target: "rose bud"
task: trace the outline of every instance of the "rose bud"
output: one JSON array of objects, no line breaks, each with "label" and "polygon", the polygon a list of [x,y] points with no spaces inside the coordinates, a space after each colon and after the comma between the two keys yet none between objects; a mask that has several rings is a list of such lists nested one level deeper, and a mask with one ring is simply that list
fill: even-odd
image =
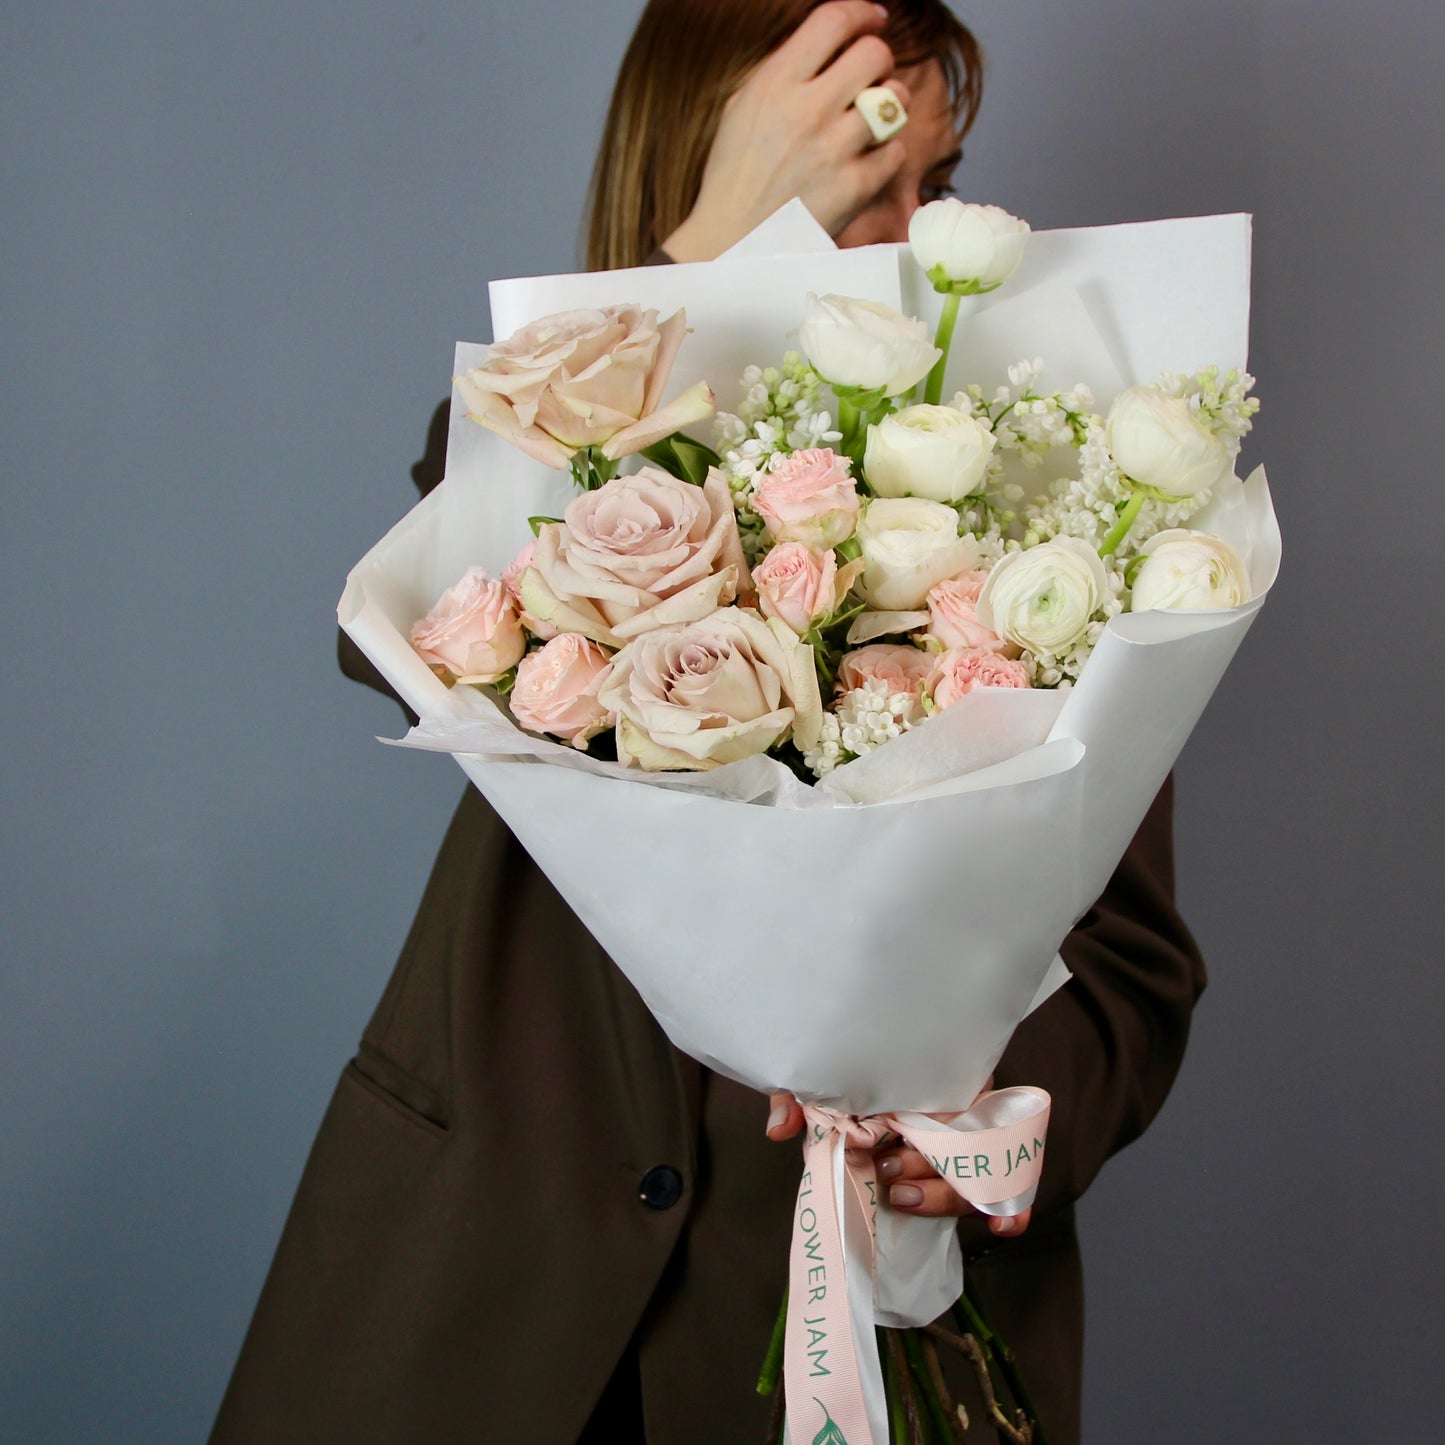
[{"label": "rose bud", "polygon": [[995,290],[1013,273],[1020,261],[1030,230],[1029,224],[997,206],[966,203],[955,197],[944,197],[918,208],[910,218],[908,238],[914,257],[938,290],[973,294]]}]

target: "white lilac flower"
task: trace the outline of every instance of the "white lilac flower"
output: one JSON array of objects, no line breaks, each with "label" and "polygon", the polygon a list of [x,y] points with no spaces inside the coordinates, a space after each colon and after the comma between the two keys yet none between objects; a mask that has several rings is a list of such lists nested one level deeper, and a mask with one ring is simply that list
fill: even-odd
[{"label": "white lilac flower", "polygon": [[816,746],[804,754],[805,765],[820,778],[843,763],[870,752],[916,725],[925,717],[917,694],[889,693],[886,681],[874,677],[858,688],[842,693],[832,711],[824,714],[821,735]]}]

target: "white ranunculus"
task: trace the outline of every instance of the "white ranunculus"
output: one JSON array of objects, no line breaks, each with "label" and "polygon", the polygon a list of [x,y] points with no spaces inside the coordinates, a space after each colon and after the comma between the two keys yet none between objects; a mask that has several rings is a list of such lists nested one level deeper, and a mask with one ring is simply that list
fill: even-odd
[{"label": "white ranunculus", "polygon": [[1250,600],[1251,590],[1245,565],[1234,547],[1224,539],[1208,533],[1185,529],[1172,529],[1155,534],[1139,549],[1143,562],[1133,581],[1131,611],[1229,609]]},{"label": "white ranunculus", "polygon": [[941,354],[932,344],[926,324],[876,302],[833,295],[820,297],[809,293],[799,334],[799,343],[810,364],[832,385],[868,391],[882,389],[888,397],[908,391],[927,375]]},{"label": "white ranunculus", "polygon": [[869,428],[864,461],[865,477],[875,493],[882,497],[916,496],[944,503],[958,502],[979,489],[996,443],[992,431],[975,418],[948,406],[921,404],[903,408]]},{"label": "white ranunculus", "polygon": [[1125,477],[1170,496],[1187,497],[1202,493],[1230,473],[1231,460],[1222,442],[1201,424],[1186,400],[1165,395],[1150,386],[1129,387],[1116,397],[1106,422],[1106,442],[1113,457]]},{"label": "white ranunculus", "polygon": [[862,551],[865,572],[854,587],[872,609],[882,612],[905,612],[923,608],[928,592],[935,584],[971,569],[977,561],[977,545],[971,537],[960,537],[958,515],[951,507],[922,498],[880,498],[868,503],[855,534]]},{"label": "white ranunculus", "polygon": [[1083,638],[1089,623],[1108,595],[1107,572],[1097,552],[1080,538],[1061,536],[1028,549],[1005,555],[989,573],[974,610],[978,621],[1007,641],[1035,652],[1060,656]]},{"label": "white ranunculus", "polygon": [[980,291],[994,290],[1012,274],[1021,259],[1030,229],[1029,224],[999,207],[964,202],[953,196],[927,203],[912,214],[909,226],[909,244],[922,269],[933,279],[935,267],[948,282]]}]

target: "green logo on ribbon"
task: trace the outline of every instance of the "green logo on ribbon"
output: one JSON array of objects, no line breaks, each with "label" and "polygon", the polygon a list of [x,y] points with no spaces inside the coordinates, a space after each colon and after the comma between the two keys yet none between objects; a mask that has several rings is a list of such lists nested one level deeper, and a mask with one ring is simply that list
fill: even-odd
[{"label": "green logo on ribbon", "polygon": [[815,1401],[823,1411],[825,1416],[825,1424],[814,1438],[812,1445],[847,1445],[846,1439],[838,1425],[832,1419],[827,1409],[820,1400],[815,1397]]}]

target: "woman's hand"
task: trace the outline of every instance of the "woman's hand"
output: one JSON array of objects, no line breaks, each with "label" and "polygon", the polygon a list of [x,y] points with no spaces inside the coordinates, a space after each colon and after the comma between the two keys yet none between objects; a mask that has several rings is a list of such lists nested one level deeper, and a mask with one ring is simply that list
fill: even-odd
[{"label": "woman's hand", "polygon": [[890,80],[894,56],[878,34],[887,17],[886,8],[865,0],[832,0],[812,11],[794,33],[753,71],[726,103],[708,158],[695,208],[678,229],[661,244],[674,261],[712,260],[796,196],[833,235],[889,183],[905,161],[905,147],[899,139],[874,147],[868,125],[851,104],[861,90],[886,81],[907,107],[910,95],[902,81]]},{"label": "woman's hand", "polygon": [[[888,1186],[885,1201],[891,1207],[904,1213],[928,1217],[958,1217],[976,1212],[973,1206],[940,1177],[917,1150],[901,1141],[894,1141],[881,1146],[873,1153],[879,1181]],[[804,1127],[803,1111],[796,1098],[786,1091],[771,1094],[771,1111],[766,1131],[769,1138],[780,1142],[796,1137]],[[1032,1211],[1030,1207],[1014,1217],[988,1216],[988,1228],[996,1236],[1011,1237],[1022,1234],[1028,1227]],[[980,1093],[988,1093],[994,1085],[991,1077]]]}]

